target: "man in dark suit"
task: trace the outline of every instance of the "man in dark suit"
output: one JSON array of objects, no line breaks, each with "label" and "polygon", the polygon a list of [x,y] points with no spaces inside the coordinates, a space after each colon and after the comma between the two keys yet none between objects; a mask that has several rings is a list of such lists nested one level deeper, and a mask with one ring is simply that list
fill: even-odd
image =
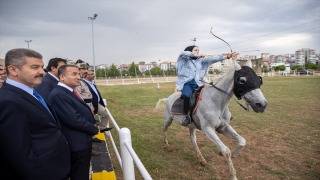
[{"label": "man in dark suit", "polygon": [[[92,104],[94,108],[94,114],[98,114],[101,118],[100,128],[103,129],[107,128],[108,124],[108,119],[109,117],[107,112],[105,108],[105,105],[102,98],[100,93],[96,86],[92,81],[93,81],[95,76],[94,71],[90,69],[89,71],[88,69],[87,77],[83,79],[83,82],[87,84],[92,95]],[[107,129],[111,129],[113,128],[109,128]]]},{"label": "man in dark suit", "polygon": [[0,88],[1,88],[3,84],[6,79],[6,71],[3,65],[0,64]]},{"label": "man in dark suit", "polygon": [[94,125],[95,121],[92,112],[90,108],[82,99],[76,91],[74,91],[75,87],[79,86],[81,77],[80,79],[79,71],[77,67],[73,65],[62,65],[58,70],[58,75],[60,81],[50,94],[48,98],[48,103],[52,108],[59,118],[61,126],[62,131],[65,135],[68,140],[70,149],[71,157],[71,167],[70,176],[72,180],[89,180],[89,171],[92,147],[92,136],[99,132],[99,127]]},{"label": "man in dark suit", "polygon": [[0,151],[0,171],[1,179],[14,179],[33,180],[37,179],[46,180],[53,180],[64,179],[70,170],[70,159],[69,146],[65,136],[62,134],[59,123],[56,119],[55,115],[48,107],[41,96],[32,88],[40,84],[44,74],[43,67],[42,55],[30,49],[14,49],[7,52],[5,58],[5,62],[8,76],[0,91],[0,142],[1,146]]},{"label": "man in dark suit", "polygon": [[47,73],[43,76],[41,84],[35,87],[35,89],[44,99],[46,102],[49,95],[52,90],[57,84],[59,82],[58,75],[58,69],[61,65],[65,65],[66,64],[66,60],[65,59],[57,58],[52,58],[51,60],[50,58],[48,65],[46,69],[48,73]]}]

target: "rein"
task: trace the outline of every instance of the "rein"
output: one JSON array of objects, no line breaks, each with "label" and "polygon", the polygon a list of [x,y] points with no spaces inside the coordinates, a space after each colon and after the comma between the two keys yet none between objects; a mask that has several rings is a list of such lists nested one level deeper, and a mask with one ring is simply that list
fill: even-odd
[{"label": "rein", "polygon": [[[210,85],[216,89],[226,94],[227,95],[232,99],[239,105],[241,106],[239,107],[242,107],[245,111],[249,111],[248,108],[247,108],[243,105],[233,98],[232,97],[232,95],[231,95],[227,92],[219,88],[212,83],[214,82],[211,82],[209,83],[203,80],[200,80],[200,81]],[[244,98],[246,97],[242,96],[243,99],[246,99]]]}]

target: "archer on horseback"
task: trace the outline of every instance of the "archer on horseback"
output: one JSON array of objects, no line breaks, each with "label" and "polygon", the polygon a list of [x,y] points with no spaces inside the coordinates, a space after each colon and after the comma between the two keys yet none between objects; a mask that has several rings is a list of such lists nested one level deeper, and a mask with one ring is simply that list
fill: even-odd
[{"label": "archer on horseback", "polygon": [[189,101],[193,91],[202,85],[201,81],[206,74],[207,69],[211,64],[231,58],[235,57],[236,52],[229,53],[228,55],[222,56],[218,56],[208,57],[204,54],[199,54],[199,46],[189,46],[182,52],[180,54],[177,61],[177,71],[178,79],[176,83],[176,89],[181,90],[182,96],[184,100],[184,113],[186,116],[184,120],[181,125],[183,126],[187,126],[192,122],[190,122]]}]

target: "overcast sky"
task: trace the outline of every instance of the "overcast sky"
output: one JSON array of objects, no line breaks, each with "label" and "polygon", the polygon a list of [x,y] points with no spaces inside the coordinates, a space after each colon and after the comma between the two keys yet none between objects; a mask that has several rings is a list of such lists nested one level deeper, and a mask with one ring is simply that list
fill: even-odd
[{"label": "overcast sky", "polygon": [[152,61],[176,61],[179,54],[186,47],[193,44],[192,38],[197,38],[195,43],[200,49],[200,53],[215,54],[230,52],[228,45],[210,34],[211,26],[215,34],[228,42],[234,51],[259,50],[259,52],[241,53],[241,56],[248,55],[259,55],[263,52],[276,55],[281,54],[293,53],[300,48],[313,48],[320,54],[320,0],[314,0],[194,0],[190,1],[184,0],[179,1],[173,0],[144,1],[138,0],[125,1],[93,0],[0,0],[0,56],[4,57],[7,51],[14,48],[27,48],[26,40],[32,40],[29,45],[31,49],[38,51],[44,56],[45,67],[49,59],[56,57],[67,58],[73,60],[81,59],[93,65],[92,23],[88,18],[98,13],[97,19],[93,20],[95,64],[117,64],[144,61],[148,63]]}]

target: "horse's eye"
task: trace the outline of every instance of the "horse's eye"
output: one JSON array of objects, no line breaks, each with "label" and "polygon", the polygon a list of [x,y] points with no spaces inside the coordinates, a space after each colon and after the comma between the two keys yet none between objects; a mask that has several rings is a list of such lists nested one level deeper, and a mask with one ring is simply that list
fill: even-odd
[{"label": "horse's eye", "polygon": [[246,81],[246,78],[244,77],[238,77],[237,79],[237,83],[241,85],[244,85]]}]

